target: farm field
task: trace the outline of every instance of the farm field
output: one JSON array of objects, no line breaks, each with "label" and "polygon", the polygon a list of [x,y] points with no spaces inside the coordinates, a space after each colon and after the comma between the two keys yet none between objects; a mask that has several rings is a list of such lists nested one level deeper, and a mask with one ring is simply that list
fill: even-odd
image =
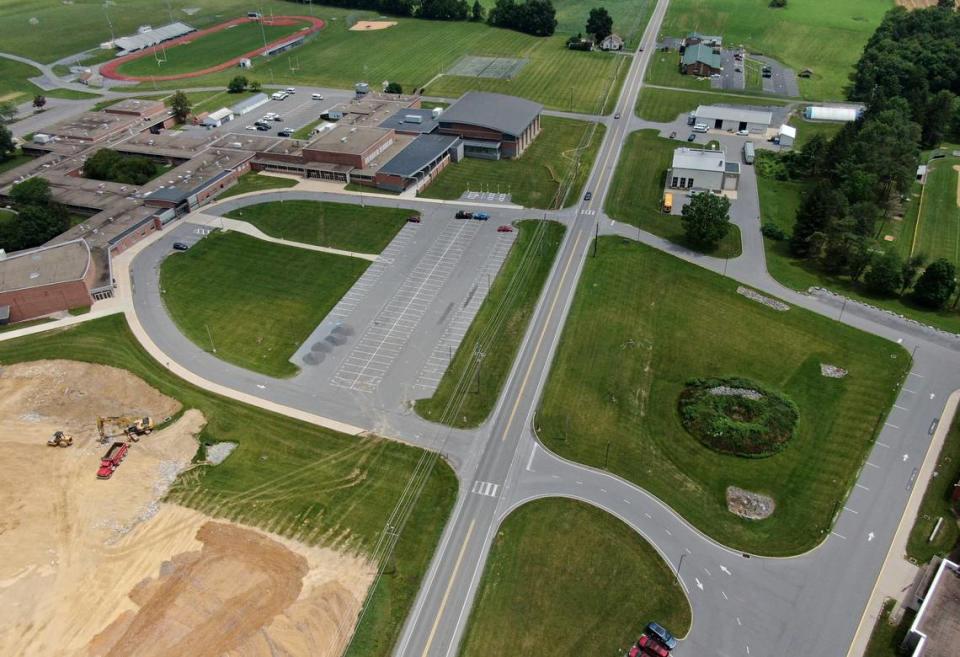
[{"label": "farm field", "polygon": [[[160,515],[174,513],[173,520],[188,520],[200,514],[272,532],[312,548],[369,560],[390,514],[424,452],[373,436],[346,436],[208,393],[169,373],[139,346],[120,314],[65,329],[0,343],[0,362],[8,372],[15,363],[67,357],[77,361],[121,368],[154,388],[154,393],[174,399],[185,411],[182,421],[193,413],[207,424],[193,422],[203,443],[234,442],[238,447],[217,467],[198,467],[177,479],[161,507]],[[452,470],[439,460],[428,473],[420,502],[415,507],[358,629],[349,655],[389,654],[407,615],[455,497],[457,484]],[[121,468],[109,484],[124,485],[124,467],[135,475],[138,459],[149,453],[152,443],[143,443]],[[330,598],[331,605],[304,616],[302,624],[327,618],[341,602]],[[247,605],[236,606],[223,626],[213,618],[208,629],[236,628],[232,621]],[[92,420],[89,396],[81,413],[88,428]],[[182,521],[165,524],[168,533],[182,530]],[[83,604],[87,618],[99,607]],[[119,572],[115,565],[102,574],[103,578]],[[46,464],[52,461],[48,452],[36,462]],[[58,389],[53,384],[43,393],[49,396]],[[88,475],[82,479],[104,486]],[[332,657],[318,648],[317,656]],[[124,596],[128,590],[111,591]],[[248,652],[258,656],[270,653]]]},{"label": "farm field", "polygon": [[702,104],[742,105],[756,107],[783,105],[787,102],[771,97],[761,97],[711,92],[703,92],[645,87],[641,91],[637,100],[636,113],[642,119],[659,122],[669,122],[675,120],[681,113],[685,114],[695,109]]},{"label": "farm field", "polygon": [[[815,547],[829,531],[834,509],[845,497],[910,365],[909,354],[897,345],[795,307],[783,313],[736,293],[737,283],[646,246],[617,237],[601,237],[598,257],[587,260],[537,416],[540,440],[563,457],[609,471],[647,489],[705,534],[734,550],[772,556],[795,555]],[[677,411],[680,392],[692,378],[741,377],[784,394],[796,404],[800,415],[794,436],[779,453],[765,458],[742,458],[713,451],[684,430]],[[776,507],[770,518],[748,521],[727,510],[726,489],[731,485],[773,497]],[[820,364],[835,365],[850,371],[843,379],[823,377]]]},{"label": "farm field", "polygon": [[[631,133],[622,151],[606,202],[605,210],[611,218],[635,226],[676,243],[688,246],[680,217],[662,213],[660,209],[665,181],[666,170],[671,166],[674,149],[686,143],[660,137],[653,130],[642,130]],[[732,223],[729,232],[711,255],[728,258],[739,256],[741,252],[740,229]]]},{"label": "farm field", "polygon": [[776,9],[752,0],[672,0],[661,30],[663,34],[678,37],[695,30],[703,33],[723,35],[725,44],[744,44],[750,52],[758,52],[777,59],[798,72],[805,68],[813,69],[813,78],[799,80],[801,95],[809,99],[843,99],[843,87],[848,83],[848,75],[861,53],[864,45],[878,25],[884,13],[894,5],[888,0],[848,0],[841,2],[826,0],[810,0],[806,2],[789,2],[785,8]]},{"label": "farm field", "polygon": [[283,189],[293,187],[297,184],[297,180],[253,172],[249,172],[244,174],[238,179],[236,184],[219,194],[217,198],[221,199],[246,193],[276,189]]},{"label": "farm field", "polygon": [[[579,501],[557,498],[536,500],[519,507],[504,520],[493,543],[462,644],[460,657],[485,657],[491,655],[534,655],[548,644],[550,655],[576,657],[584,655],[624,654],[642,632],[648,619],[655,619],[680,638],[690,630],[692,613],[688,602],[671,569],[655,549],[626,524],[606,512]],[[628,599],[610,600],[611,591],[638,592]]]},{"label": "farm field", "polygon": [[[952,509],[951,500],[955,484],[960,478],[960,413],[954,417],[953,423],[938,455],[934,471],[935,475],[929,479],[907,543],[907,555],[920,564],[927,563],[935,556],[948,556],[960,542],[960,527]],[[939,518],[942,522],[934,540],[929,540]]]},{"label": "farm field", "polygon": [[294,200],[264,203],[248,206],[229,212],[224,216],[245,221],[252,224],[268,235],[286,240],[362,253],[376,254],[381,252],[405,224],[408,216],[418,213],[402,208],[386,208],[329,202]]},{"label": "farm field", "polygon": [[[568,206],[578,200],[603,137],[605,126],[565,118],[542,116],[541,121],[541,132],[520,158],[498,161],[468,158],[447,167],[420,195],[427,198],[456,199],[468,191],[486,190],[512,193],[512,202],[529,207],[551,209]],[[560,200],[556,197],[562,191],[567,183],[570,188]],[[579,150],[579,165],[574,171],[575,157]]]},{"label": "farm field", "polygon": [[182,332],[197,345],[230,363],[275,377],[292,377],[299,369],[288,359],[370,264],[365,260],[300,249],[263,241],[243,234],[214,232],[188,250],[164,259],[159,273],[165,307]]},{"label": "farm field", "polygon": [[[862,286],[851,281],[849,277],[829,276],[806,262],[791,255],[786,241],[777,241],[765,237],[764,241],[768,271],[779,283],[796,290],[804,291],[813,286],[828,288],[856,300],[886,309],[940,329],[956,333],[960,332],[960,313],[953,310],[932,311],[916,306],[907,298],[880,298],[866,292]],[[758,176],[758,187],[762,222],[774,223],[788,234],[792,233],[796,214],[804,188],[802,182],[780,181]],[[909,253],[910,235],[918,203],[912,202],[907,205],[907,213],[902,222],[889,221],[884,234],[896,233],[897,239],[893,244],[903,257]]]},{"label": "farm field", "polygon": [[[480,425],[489,415],[499,397],[560,246],[566,229],[561,223],[525,220],[517,223],[518,236],[501,270],[432,397],[416,400],[415,411],[426,419],[458,427],[472,427]],[[477,371],[476,353],[479,349],[484,354],[479,374],[480,386],[476,387]],[[454,399],[458,400],[456,408],[451,406]]]},{"label": "farm field", "polygon": [[929,168],[917,225],[915,237],[906,236],[911,242],[911,253],[924,253],[931,261],[943,257],[960,267],[960,158],[951,157],[934,160],[928,163]]},{"label": "farm field", "polygon": [[[656,3],[654,0],[604,0],[603,7],[609,12],[614,24],[614,31],[626,40],[625,50],[633,49],[638,43]],[[585,25],[592,5],[581,0],[558,0],[552,3],[556,10],[557,25],[556,32],[565,36],[585,32]],[[488,9],[496,4],[491,0],[483,0],[482,4],[486,5]]]},{"label": "farm field", "polygon": [[196,71],[217,65],[281,38],[292,35],[308,24],[302,21],[294,25],[280,26],[257,22],[249,22],[236,25],[219,31],[197,37],[188,43],[163,49],[159,55],[166,59],[161,63],[157,60],[158,54],[146,54],[141,57],[124,62],[117,69],[118,74],[134,77],[144,77],[152,75],[172,75]]}]

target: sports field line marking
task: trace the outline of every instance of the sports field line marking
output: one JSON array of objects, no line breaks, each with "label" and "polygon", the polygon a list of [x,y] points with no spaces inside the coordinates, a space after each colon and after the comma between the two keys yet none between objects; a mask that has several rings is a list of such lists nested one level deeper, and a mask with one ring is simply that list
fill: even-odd
[{"label": "sports field line marking", "polygon": [[466,549],[475,527],[475,520],[471,520],[466,536],[460,550],[439,608],[433,625],[430,632],[421,657],[426,657],[431,646],[448,600],[448,598],[461,565]]}]

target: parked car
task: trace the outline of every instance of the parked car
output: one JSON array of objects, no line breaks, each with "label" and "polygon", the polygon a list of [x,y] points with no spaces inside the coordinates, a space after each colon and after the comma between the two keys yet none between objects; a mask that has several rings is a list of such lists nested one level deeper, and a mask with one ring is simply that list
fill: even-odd
[{"label": "parked car", "polygon": [[749,130],[745,129],[741,129],[743,130],[738,130],[736,134],[739,136],[749,136]]},{"label": "parked car", "polygon": [[694,132],[706,133],[709,129],[708,125],[704,123],[696,123],[693,128]]},{"label": "parked car", "polygon": [[178,241],[173,243],[172,248],[178,251],[185,251],[189,249],[189,245],[185,243]]},{"label": "parked car", "polygon": [[665,646],[669,650],[675,649],[678,643],[676,639],[667,629],[655,622],[650,622],[646,628],[646,633],[656,639]]},{"label": "parked car", "polygon": [[295,131],[291,128],[284,128],[279,131],[278,132],[278,136],[281,137],[292,137],[294,132]]},{"label": "parked car", "polygon": [[257,123],[259,124],[255,124],[256,129],[259,131],[268,131],[271,129],[269,125],[263,124]]},{"label": "parked car", "polygon": [[310,97],[314,100],[324,100],[324,98],[322,94],[317,93],[313,93]]},{"label": "parked car", "polygon": [[514,230],[512,226],[508,225],[502,225],[497,228],[497,232],[507,233],[514,232]]},{"label": "parked car", "polygon": [[245,129],[250,130],[257,130],[257,126],[253,124],[248,124],[250,125],[245,126]]},{"label": "parked car", "polygon": [[408,217],[407,218],[407,222],[414,223],[421,223],[421,217],[418,215],[412,215]]},{"label": "parked car", "polygon": [[619,118],[620,120],[621,115],[618,111],[616,114],[615,112],[614,119],[618,120]]},{"label": "parked car", "polygon": [[736,71],[734,72],[740,73],[742,72],[742,68],[740,66],[736,66],[734,70]]},{"label": "parked car", "polygon": [[688,137],[687,140],[688,142],[692,142],[696,140],[696,135],[695,133],[691,133]]},{"label": "parked car", "polygon": [[281,122],[283,121],[283,117],[279,115],[275,115],[271,118],[275,122]]},{"label": "parked car", "polygon": [[485,221],[489,220],[490,216],[486,213],[482,212],[478,212],[473,215],[473,219],[475,219],[481,221]]},{"label": "parked car", "polygon": [[591,191],[587,191],[584,196],[584,201],[590,201],[592,198],[592,193]]},{"label": "parked car", "polygon": [[455,218],[460,219],[469,219],[473,218],[473,213],[471,212],[461,210],[455,214]]},{"label": "parked car", "polygon": [[296,88],[292,87],[289,87],[285,89],[286,94],[291,94],[291,95],[296,93]]},{"label": "parked car", "polygon": [[645,634],[638,639],[636,646],[643,654],[652,656],[653,657],[669,657],[669,651],[665,646],[655,639]]}]

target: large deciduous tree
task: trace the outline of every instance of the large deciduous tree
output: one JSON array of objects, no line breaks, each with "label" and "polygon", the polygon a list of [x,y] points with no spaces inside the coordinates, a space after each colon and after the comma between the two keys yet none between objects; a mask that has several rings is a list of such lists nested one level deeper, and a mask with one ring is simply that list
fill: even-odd
[{"label": "large deciduous tree", "polygon": [[189,115],[191,110],[191,104],[187,95],[182,90],[178,90],[173,96],[171,100],[171,107],[175,120],[179,123],[184,123]]},{"label": "large deciduous tree", "polygon": [[590,9],[585,29],[586,33],[593,35],[596,41],[600,42],[608,36],[612,34],[613,28],[613,22],[612,18],[604,7],[600,7]]},{"label": "large deciduous tree", "polygon": [[683,207],[681,220],[687,240],[697,246],[708,250],[716,247],[727,234],[730,228],[729,214],[730,202],[727,197],[706,193],[694,194],[688,204]]},{"label": "large deciduous tree", "polygon": [[920,304],[932,309],[940,309],[944,307],[956,288],[956,269],[953,263],[942,258],[931,263],[924,271],[914,286],[913,297]]}]

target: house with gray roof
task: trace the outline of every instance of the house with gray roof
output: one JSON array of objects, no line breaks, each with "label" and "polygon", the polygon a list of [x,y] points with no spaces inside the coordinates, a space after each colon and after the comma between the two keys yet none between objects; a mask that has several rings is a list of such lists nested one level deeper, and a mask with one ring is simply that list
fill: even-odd
[{"label": "house with gray roof", "polygon": [[438,119],[438,134],[459,136],[464,142],[464,154],[469,157],[492,159],[511,159],[520,157],[540,132],[540,116],[543,108],[540,104],[512,96],[485,92],[468,92],[443,112]]}]

